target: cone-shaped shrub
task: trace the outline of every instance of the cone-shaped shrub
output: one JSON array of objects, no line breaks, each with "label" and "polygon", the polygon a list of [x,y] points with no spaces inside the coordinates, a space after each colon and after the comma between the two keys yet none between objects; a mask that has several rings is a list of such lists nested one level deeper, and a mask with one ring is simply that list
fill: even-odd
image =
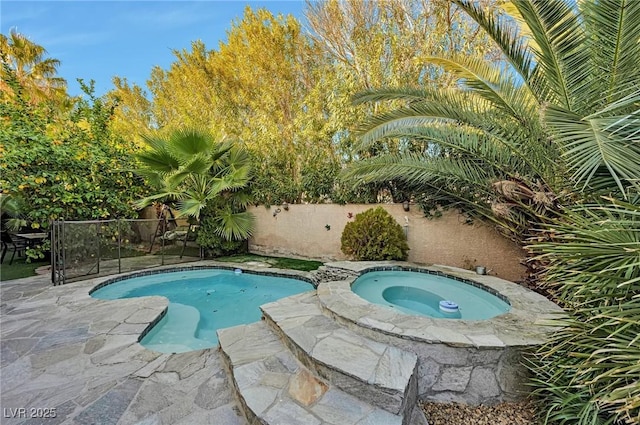
[{"label": "cone-shaped shrub", "polygon": [[406,260],[409,248],[402,228],[389,213],[380,207],[362,212],[355,216],[355,220],[346,225],[341,238],[341,251],[355,260]]}]

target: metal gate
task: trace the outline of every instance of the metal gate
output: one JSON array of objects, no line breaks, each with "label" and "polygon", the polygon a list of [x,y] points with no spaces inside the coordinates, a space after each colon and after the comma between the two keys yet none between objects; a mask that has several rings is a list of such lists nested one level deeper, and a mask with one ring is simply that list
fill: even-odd
[{"label": "metal gate", "polygon": [[137,219],[74,221],[57,220],[51,223],[51,280],[54,285],[60,285],[76,280],[171,264],[187,262],[199,260],[202,256],[201,250],[192,244],[187,248],[191,227],[184,231],[177,231],[178,224],[170,225],[163,215],[160,219]]}]

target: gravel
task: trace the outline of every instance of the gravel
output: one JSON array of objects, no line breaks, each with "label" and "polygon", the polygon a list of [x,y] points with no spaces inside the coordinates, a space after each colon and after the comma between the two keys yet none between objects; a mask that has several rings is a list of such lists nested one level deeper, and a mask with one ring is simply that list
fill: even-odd
[{"label": "gravel", "polygon": [[535,412],[533,403],[526,401],[522,402],[506,402],[491,406],[470,406],[457,403],[443,403],[425,402],[422,406],[430,425],[536,425],[540,423],[535,419]]}]

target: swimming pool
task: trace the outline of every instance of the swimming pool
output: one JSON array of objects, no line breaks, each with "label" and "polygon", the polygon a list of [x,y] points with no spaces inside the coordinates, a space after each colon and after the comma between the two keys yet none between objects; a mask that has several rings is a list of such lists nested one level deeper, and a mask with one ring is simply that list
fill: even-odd
[{"label": "swimming pool", "polygon": [[169,305],[166,314],[143,338],[139,343],[151,350],[166,353],[175,353],[213,347],[218,343],[216,330],[257,321],[262,317],[258,306],[288,296],[314,289],[310,283],[298,279],[260,274],[238,273],[232,270],[210,269],[161,273],[131,278],[109,284],[92,292],[91,296],[95,298],[109,300],[157,295],[169,298]]},{"label": "swimming pool", "polygon": [[509,311],[510,307],[508,303],[487,291],[480,288],[453,278],[434,274],[409,271],[372,271],[364,274],[357,278],[351,287],[354,293],[370,302],[393,308],[400,312],[408,314],[416,314],[436,318],[476,320],[484,320],[500,315]]}]

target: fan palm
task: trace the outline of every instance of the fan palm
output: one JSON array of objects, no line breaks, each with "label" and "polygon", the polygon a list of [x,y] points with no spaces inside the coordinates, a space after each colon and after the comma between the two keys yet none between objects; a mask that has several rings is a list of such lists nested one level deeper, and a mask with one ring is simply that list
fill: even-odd
[{"label": "fan palm", "polygon": [[253,216],[244,210],[250,201],[246,188],[249,182],[251,167],[248,153],[242,148],[230,141],[218,141],[210,132],[189,129],[174,131],[166,137],[148,136],[143,137],[149,148],[136,156],[144,166],[137,171],[155,188],[156,193],[139,201],[137,206],[141,208],[158,201],[174,204],[180,216],[187,216],[199,220],[205,208],[212,207],[216,214],[213,218],[215,233],[226,240],[245,240],[251,235],[254,225]]},{"label": "fan palm", "polygon": [[344,177],[361,181],[403,180],[440,202],[458,205],[493,219],[520,242],[529,236],[526,223],[538,222],[555,211],[558,203],[572,203],[567,198],[614,192],[623,198],[638,190],[640,171],[640,148],[638,127],[640,123],[640,44],[640,1],[578,2],[577,6],[561,0],[516,0],[504,9],[511,14],[497,14],[480,9],[473,1],[455,0],[456,4],[481,26],[501,49],[507,65],[493,65],[481,59],[451,53],[424,58],[458,77],[458,87],[445,89],[381,89],[364,92],[356,97],[356,102],[398,100],[406,102],[404,107],[371,118],[363,124],[360,148],[365,149],[375,142],[392,137],[418,141],[428,148],[420,152],[401,152],[355,164]]}]

